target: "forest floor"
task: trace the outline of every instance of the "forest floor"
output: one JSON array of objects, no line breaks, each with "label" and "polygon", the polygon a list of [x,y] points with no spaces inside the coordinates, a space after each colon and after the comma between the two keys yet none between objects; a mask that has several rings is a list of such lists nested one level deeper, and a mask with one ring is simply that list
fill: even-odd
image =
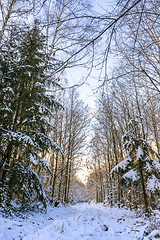
[{"label": "forest floor", "polygon": [[86,203],[63,207],[65,206],[62,206],[54,208],[49,206],[46,213],[38,213],[32,212],[21,215],[21,217],[11,217],[7,218],[0,216],[0,240],[100,240],[124,240],[142,239],[146,240],[151,239],[160,239],[160,211],[155,211],[154,216],[150,219],[143,217],[138,217],[135,212],[125,209],[112,208],[104,206],[101,204],[96,204],[90,205]]}]

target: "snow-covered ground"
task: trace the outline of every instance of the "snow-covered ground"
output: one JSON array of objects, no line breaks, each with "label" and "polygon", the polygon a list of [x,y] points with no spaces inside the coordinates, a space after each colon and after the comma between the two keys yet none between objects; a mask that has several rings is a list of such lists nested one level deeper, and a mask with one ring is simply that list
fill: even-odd
[{"label": "snow-covered ground", "polygon": [[[52,206],[48,207],[47,213],[26,213],[22,218],[16,217],[8,218],[0,217],[0,240],[62,240],[122,240],[120,239],[127,240],[142,239],[146,240],[151,239],[158,239],[153,236],[160,236],[160,212],[157,212],[155,217],[150,221],[141,217],[137,217],[134,211],[130,211],[128,210],[115,208],[105,207],[102,204],[92,205],[85,203],[65,207],[63,206],[55,208],[51,207]],[[148,232],[150,234],[148,236],[144,237],[144,232]]]}]

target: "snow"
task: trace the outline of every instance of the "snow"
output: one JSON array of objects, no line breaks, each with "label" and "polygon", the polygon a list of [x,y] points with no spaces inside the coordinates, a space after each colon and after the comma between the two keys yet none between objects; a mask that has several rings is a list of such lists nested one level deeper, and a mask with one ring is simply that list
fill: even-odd
[{"label": "snow", "polygon": [[127,166],[132,160],[129,154],[131,153],[129,151],[125,156],[123,161],[122,161],[115,166],[111,171],[111,176],[113,172],[117,172],[120,170],[118,169],[122,169],[125,170]]},{"label": "snow", "polygon": [[150,172],[152,171],[152,169],[150,165],[150,164],[146,161],[151,159],[147,158],[149,157],[145,158],[146,166],[144,167],[145,169],[145,171]]},{"label": "snow", "polygon": [[[154,237],[157,235],[159,235],[160,237],[160,230],[156,230],[152,231],[147,237],[144,237],[144,240],[156,239],[158,239]],[[159,238],[159,237],[158,236],[158,238]]]},{"label": "snow", "polygon": [[[108,206],[104,206],[101,204],[90,205],[87,203],[68,206],[61,206],[56,208],[49,206],[46,213],[42,212],[33,213],[33,212],[23,214],[21,218],[19,217],[5,218],[1,216],[0,219],[0,239],[3,240],[57,240],[95,240],[99,239],[104,240],[134,240],[143,239],[144,232],[146,228],[150,224],[149,221],[141,217],[137,217],[134,211],[132,211],[125,209],[120,209],[115,207],[111,208]],[[156,232],[156,234],[152,233],[153,237],[157,234],[160,229],[154,229]]]},{"label": "snow", "polygon": [[51,170],[49,166],[46,161],[47,160],[45,160],[42,158],[40,158],[40,162],[39,163],[40,167],[41,167],[48,170],[50,173],[51,175]]},{"label": "snow", "polygon": [[55,126],[51,124],[52,123],[48,121],[45,117],[41,117],[40,121],[41,120],[44,121],[46,125],[50,126],[51,128],[55,128]]},{"label": "snow", "polygon": [[11,92],[14,96],[14,92],[12,88],[10,87],[5,87],[7,88],[3,88],[3,92]]},{"label": "snow", "polygon": [[37,82],[36,81],[35,86],[42,86],[43,87],[45,85],[39,82]]},{"label": "snow", "polygon": [[152,174],[152,178],[147,181],[147,189],[153,192],[157,191],[156,190],[160,191],[160,180],[158,179],[153,175]]},{"label": "snow", "polygon": [[143,154],[143,150],[139,145],[137,151],[137,155],[136,159],[137,161],[142,157],[144,153]]},{"label": "snow", "polygon": [[1,108],[1,111],[5,111],[12,112],[12,108],[11,110],[8,106],[3,107],[5,108]]},{"label": "snow", "polygon": [[137,181],[139,178],[139,177],[136,171],[134,170],[130,170],[130,171],[125,174],[124,174],[123,178],[129,178],[133,180],[133,181]]},{"label": "snow", "polygon": [[39,104],[35,103],[35,106],[36,104],[39,108],[39,113],[43,115],[43,114],[46,115],[46,113],[50,114],[50,116],[54,117],[54,113],[53,115],[52,111],[49,111],[51,110],[44,105]]},{"label": "snow", "polygon": [[27,144],[27,143],[33,146],[34,146],[34,142],[32,140],[29,136],[25,135],[21,132],[14,132],[6,130],[2,128],[2,129],[5,133],[2,134],[3,139],[5,140],[7,137],[12,140],[15,141],[15,140],[20,142],[21,141],[22,141]]},{"label": "snow", "polygon": [[153,160],[153,164],[155,168],[159,171],[160,171],[160,163],[157,161]]},{"label": "snow", "polygon": [[36,167],[38,164],[36,156],[30,153],[30,162],[32,162]]}]

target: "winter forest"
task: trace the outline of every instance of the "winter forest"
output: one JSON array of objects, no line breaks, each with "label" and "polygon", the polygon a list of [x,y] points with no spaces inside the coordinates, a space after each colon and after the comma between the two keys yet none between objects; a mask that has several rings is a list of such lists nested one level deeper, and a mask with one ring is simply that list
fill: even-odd
[{"label": "winter forest", "polygon": [[[49,238],[42,232],[43,238],[39,235],[21,238],[0,234],[0,239],[12,240],[17,239],[60,239],[98,239],[100,233],[101,239],[153,239],[160,238],[160,4],[159,0],[103,0],[99,1],[83,0],[0,0],[0,217],[0,222],[4,223],[4,219],[22,217],[26,214],[39,214],[50,209],[65,218],[63,214],[69,207],[73,205],[78,225],[80,206],[86,211],[102,211],[102,207],[114,213],[122,210],[142,218],[140,224],[143,228],[135,238],[123,235],[123,238],[118,237],[123,230],[116,231],[104,223],[105,216],[103,211],[97,218],[102,222],[102,232],[98,231],[92,235],[82,233],[79,238],[72,236],[67,238],[64,233],[71,226],[63,223],[60,230],[64,237],[57,236]],[[92,85],[92,81],[96,81],[97,86],[93,91],[95,102],[94,108],[90,106],[80,97],[81,86],[88,84]],[[73,84],[69,77],[72,71],[77,76]],[[85,210],[84,205],[91,206],[91,210]],[[59,231],[55,222],[55,233]],[[93,224],[96,217],[91,216]],[[106,231],[109,237],[103,237]],[[122,222],[127,220],[122,216]],[[121,216],[116,222],[121,222]]]}]

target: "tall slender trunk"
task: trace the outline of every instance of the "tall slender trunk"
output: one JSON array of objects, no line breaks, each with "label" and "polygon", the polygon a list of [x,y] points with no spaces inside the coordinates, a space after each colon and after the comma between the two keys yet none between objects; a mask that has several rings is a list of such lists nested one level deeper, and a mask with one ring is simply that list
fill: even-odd
[{"label": "tall slender trunk", "polygon": [[69,166],[69,171],[68,180],[67,193],[66,197],[67,199],[67,203],[69,200],[69,193],[70,189],[71,177],[72,163],[71,159],[70,161]]},{"label": "tall slender trunk", "polygon": [[[140,117],[142,117],[142,115],[140,107],[138,93],[136,83],[134,78],[133,76],[133,80],[135,91],[136,97],[136,101],[138,112]],[[143,139],[145,139],[145,135],[144,126],[143,122],[141,120],[142,130]]]},{"label": "tall slender trunk", "polygon": [[63,178],[64,164],[64,154],[62,157],[62,162],[61,169],[60,178],[58,192],[58,198],[59,202],[61,200],[63,201],[63,198],[61,199],[61,189]]},{"label": "tall slender trunk", "polygon": [[[109,196],[110,194],[109,198],[109,202],[111,205],[112,207],[113,203],[113,199],[112,201],[113,196],[113,192],[111,191],[113,191],[112,186],[112,179],[110,175],[109,176],[109,181],[110,185],[109,183],[110,187],[110,192]],[[111,166],[110,159],[110,155],[108,152],[108,160],[109,170],[109,174],[111,171]]]},{"label": "tall slender trunk", "polygon": [[68,176],[69,170],[68,172],[69,168],[69,155],[67,158],[67,161],[65,173],[65,179],[64,183],[65,181],[64,186],[64,202],[67,203],[68,203],[67,198],[67,192],[68,180]]},{"label": "tall slender trunk", "polygon": [[11,156],[12,152],[13,144],[11,141],[8,145],[5,156],[4,160],[5,158],[4,163],[5,163],[2,173],[1,182],[3,183],[5,181],[6,177],[9,167]]},{"label": "tall slender trunk", "polygon": [[145,207],[146,214],[147,213],[149,212],[148,206],[148,203],[146,191],[145,186],[143,173],[142,169],[140,169],[141,181],[141,183],[143,195]]},{"label": "tall slender trunk", "polygon": [[52,185],[52,201],[53,203],[55,189],[55,185],[57,176],[57,172],[58,162],[58,154],[56,154],[56,160],[54,173]]}]

